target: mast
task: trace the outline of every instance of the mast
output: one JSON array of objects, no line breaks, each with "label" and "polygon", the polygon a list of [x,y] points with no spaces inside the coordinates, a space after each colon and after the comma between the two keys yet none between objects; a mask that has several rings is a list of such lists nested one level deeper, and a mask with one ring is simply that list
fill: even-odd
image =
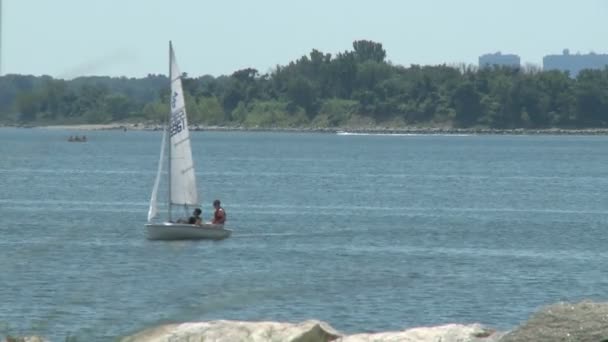
[{"label": "mast", "polygon": [[0,76],[2,76],[2,28],[3,24],[2,11],[2,0],[0,0]]},{"label": "mast", "polygon": [[171,211],[172,207],[171,196],[171,138],[170,134],[171,130],[171,122],[172,110],[171,106],[172,86],[173,76],[171,71],[172,67],[173,50],[171,41],[168,42],[170,47],[169,52],[169,80],[170,88],[168,122],[166,129],[168,130],[169,135],[168,144],[169,142],[168,161],[168,218],[171,222]]}]

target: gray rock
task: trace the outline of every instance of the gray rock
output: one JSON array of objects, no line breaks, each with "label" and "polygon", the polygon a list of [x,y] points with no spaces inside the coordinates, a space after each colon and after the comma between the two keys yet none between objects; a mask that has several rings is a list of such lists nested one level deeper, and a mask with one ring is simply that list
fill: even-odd
[{"label": "gray rock", "polygon": [[608,342],[608,303],[581,302],[576,304],[566,303],[561,303],[549,306],[536,313],[525,323],[503,337],[499,342]]},{"label": "gray rock", "polygon": [[243,341],[252,342],[325,342],[333,341],[338,342],[395,342],[399,341],[408,342],[497,342],[502,335],[478,324],[466,325],[453,324],[435,327],[427,327],[410,329],[402,331],[371,334],[341,335],[326,323],[318,321],[308,321],[297,324],[290,323],[264,322],[213,321],[195,323],[171,324],[149,329],[132,336],[125,338],[121,342],[188,342],[192,341],[235,342]]},{"label": "gray rock", "polygon": [[22,337],[7,337],[4,339],[0,339],[0,341],[5,342],[48,342],[47,340],[41,337],[37,336],[26,336]]},{"label": "gray rock", "polygon": [[238,342],[242,341],[297,342],[314,342],[321,341],[326,342],[336,340],[340,335],[331,327],[325,323],[313,320],[296,324],[272,322],[249,322],[227,321],[218,321],[175,324],[171,324],[145,330],[135,335],[122,339],[121,342],[204,342]]},{"label": "gray rock", "polygon": [[371,334],[358,334],[345,336],[336,340],[336,342],[498,342],[503,334],[478,324],[465,325],[455,324],[442,325],[444,326],[414,328],[398,332],[386,332]]}]

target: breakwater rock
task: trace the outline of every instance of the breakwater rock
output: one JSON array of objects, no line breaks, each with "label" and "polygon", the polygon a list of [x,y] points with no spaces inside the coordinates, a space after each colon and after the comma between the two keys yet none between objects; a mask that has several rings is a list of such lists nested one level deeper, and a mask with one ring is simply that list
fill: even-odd
[{"label": "breakwater rock", "polygon": [[523,342],[527,341],[542,342],[608,342],[608,303],[581,302],[576,304],[566,303],[561,303],[549,306],[536,313],[527,321],[523,324],[504,336],[499,342]]},{"label": "breakwater rock", "polygon": [[608,303],[597,303],[585,301],[578,303],[559,303],[542,308],[521,325],[508,332],[501,332],[479,324],[471,324],[467,325],[453,324],[431,327],[422,327],[407,329],[400,331],[345,335],[337,331],[328,324],[320,321],[309,321],[298,323],[217,321],[165,325],[145,330],[135,335],[125,338],[121,342],[148,342],[211,341],[218,342],[246,341],[325,342],[329,341],[346,342],[501,342],[608,342]]},{"label": "breakwater rock", "polygon": [[[508,332],[503,332],[478,324],[450,324],[438,326],[411,328],[400,331],[369,333],[343,334],[324,322],[313,320],[298,323],[266,322],[250,322],[221,320],[204,322],[195,322],[161,325],[143,330],[133,335],[117,339],[121,342],[258,342],[432,342],[608,342],[608,303],[598,303],[585,301],[578,303],[559,303],[542,308],[519,326]],[[48,342],[43,337],[8,337],[0,341],[13,342]],[[74,341],[82,341],[76,336]]]},{"label": "breakwater rock", "polygon": [[269,341],[286,342],[369,342],[396,341],[419,342],[496,342],[502,334],[478,324],[466,325],[452,324],[434,327],[425,327],[409,329],[402,331],[363,334],[343,335],[326,323],[320,321],[312,320],[300,323],[256,322],[221,321],[175,324],[165,325],[145,330],[132,336],[125,338],[120,342],[156,342],[199,341],[232,342],[244,341],[253,342]]}]

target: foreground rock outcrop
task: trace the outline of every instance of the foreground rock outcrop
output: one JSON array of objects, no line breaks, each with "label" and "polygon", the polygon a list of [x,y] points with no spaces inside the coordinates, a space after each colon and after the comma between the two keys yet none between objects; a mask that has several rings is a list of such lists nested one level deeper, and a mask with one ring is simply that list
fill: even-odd
[{"label": "foreground rock outcrop", "polygon": [[340,334],[327,324],[319,321],[312,320],[296,324],[272,322],[244,322],[219,320],[221,321],[175,324],[169,324],[145,330],[135,335],[125,338],[120,342],[158,342],[199,341],[233,342],[244,341],[287,341],[302,342],[333,341],[339,338]]},{"label": "foreground rock outcrop", "polygon": [[526,322],[502,338],[499,342],[526,342],[530,341],[539,342],[608,342],[608,303],[581,302],[576,304],[562,303],[549,306],[541,310],[535,314]]},{"label": "foreground rock outcrop", "polygon": [[428,342],[498,342],[503,334],[478,324],[466,325],[451,324],[447,325],[432,327],[425,327],[415,328],[397,332],[386,332],[370,334],[358,334],[345,336],[337,339],[337,342]]},{"label": "foreground rock outcrop", "polygon": [[522,325],[509,332],[498,332],[478,324],[464,325],[454,324],[432,327],[423,327],[391,332],[345,335],[338,332],[326,323],[318,321],[309,321],[297,324],[289,323],[219,321],[165,325],[145,330],[121,341],[126,342],[167,342],[194,341],[233,342],[241,341],[314,342],[336,341],[341,342],[491,342],[608,342],[608,303],[581,302],[576,304],[566,303],[555,304],[541,309]]},{"label": "foreground rock outcrop", "polygon": [[209,322],[174,324],[165,325],[145,330],[135,335],[125,338],[121,342],[173,342],[184,341],[235,342],[242,341],[311,342],[371,342],[392,341],[415,342],[495,342],[499,340],[501,334],[477,324],[469,325],[461,325],[453,324],[435,327],[409,329],[404,331],[369,334],[342,335],[326,323],[312,320],[297,324],[288,323],[264,322],[214,321]]},{"label": "foreground rock outcrop", "polygon": [[37,336],[30,336],[26,337],[6,337],[3,339],[0,338],[0,341],[5,342],[48,342],[48,341],[41,337]]},{"label": "foreground rock outcrop", "polygon": [[[320,321],[312,320],[299,323],[218,321],[169,324],[147,329],[119,341],[126,342],[277,342],[447,342],[608,342],[608,303],[581,302],[576,304],[561,303],[542,308],[527,321],[510,332],[499,332],[479,324],[462,325],[458,324],[451,324],[439,326],[414,328],[401,331],[346,335],[337,331],[328,324]],[[9,342],[47,342],[43,338],[36,337],[5,339]]]}]

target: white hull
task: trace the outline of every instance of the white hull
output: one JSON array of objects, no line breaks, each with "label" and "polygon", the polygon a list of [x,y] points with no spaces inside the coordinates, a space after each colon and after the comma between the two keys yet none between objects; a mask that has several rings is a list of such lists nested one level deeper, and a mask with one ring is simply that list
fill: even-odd
[{"label": "white hull", "polygon": [[219,240],[224,239],[230,236],[232,232],[231,230],[223,228],[223,225],[211,224],[196,225],[175,223],[165,222],[166,223],[150,224],[146,224],[147,236],[148,240],[193,240],[204,239]]}]

